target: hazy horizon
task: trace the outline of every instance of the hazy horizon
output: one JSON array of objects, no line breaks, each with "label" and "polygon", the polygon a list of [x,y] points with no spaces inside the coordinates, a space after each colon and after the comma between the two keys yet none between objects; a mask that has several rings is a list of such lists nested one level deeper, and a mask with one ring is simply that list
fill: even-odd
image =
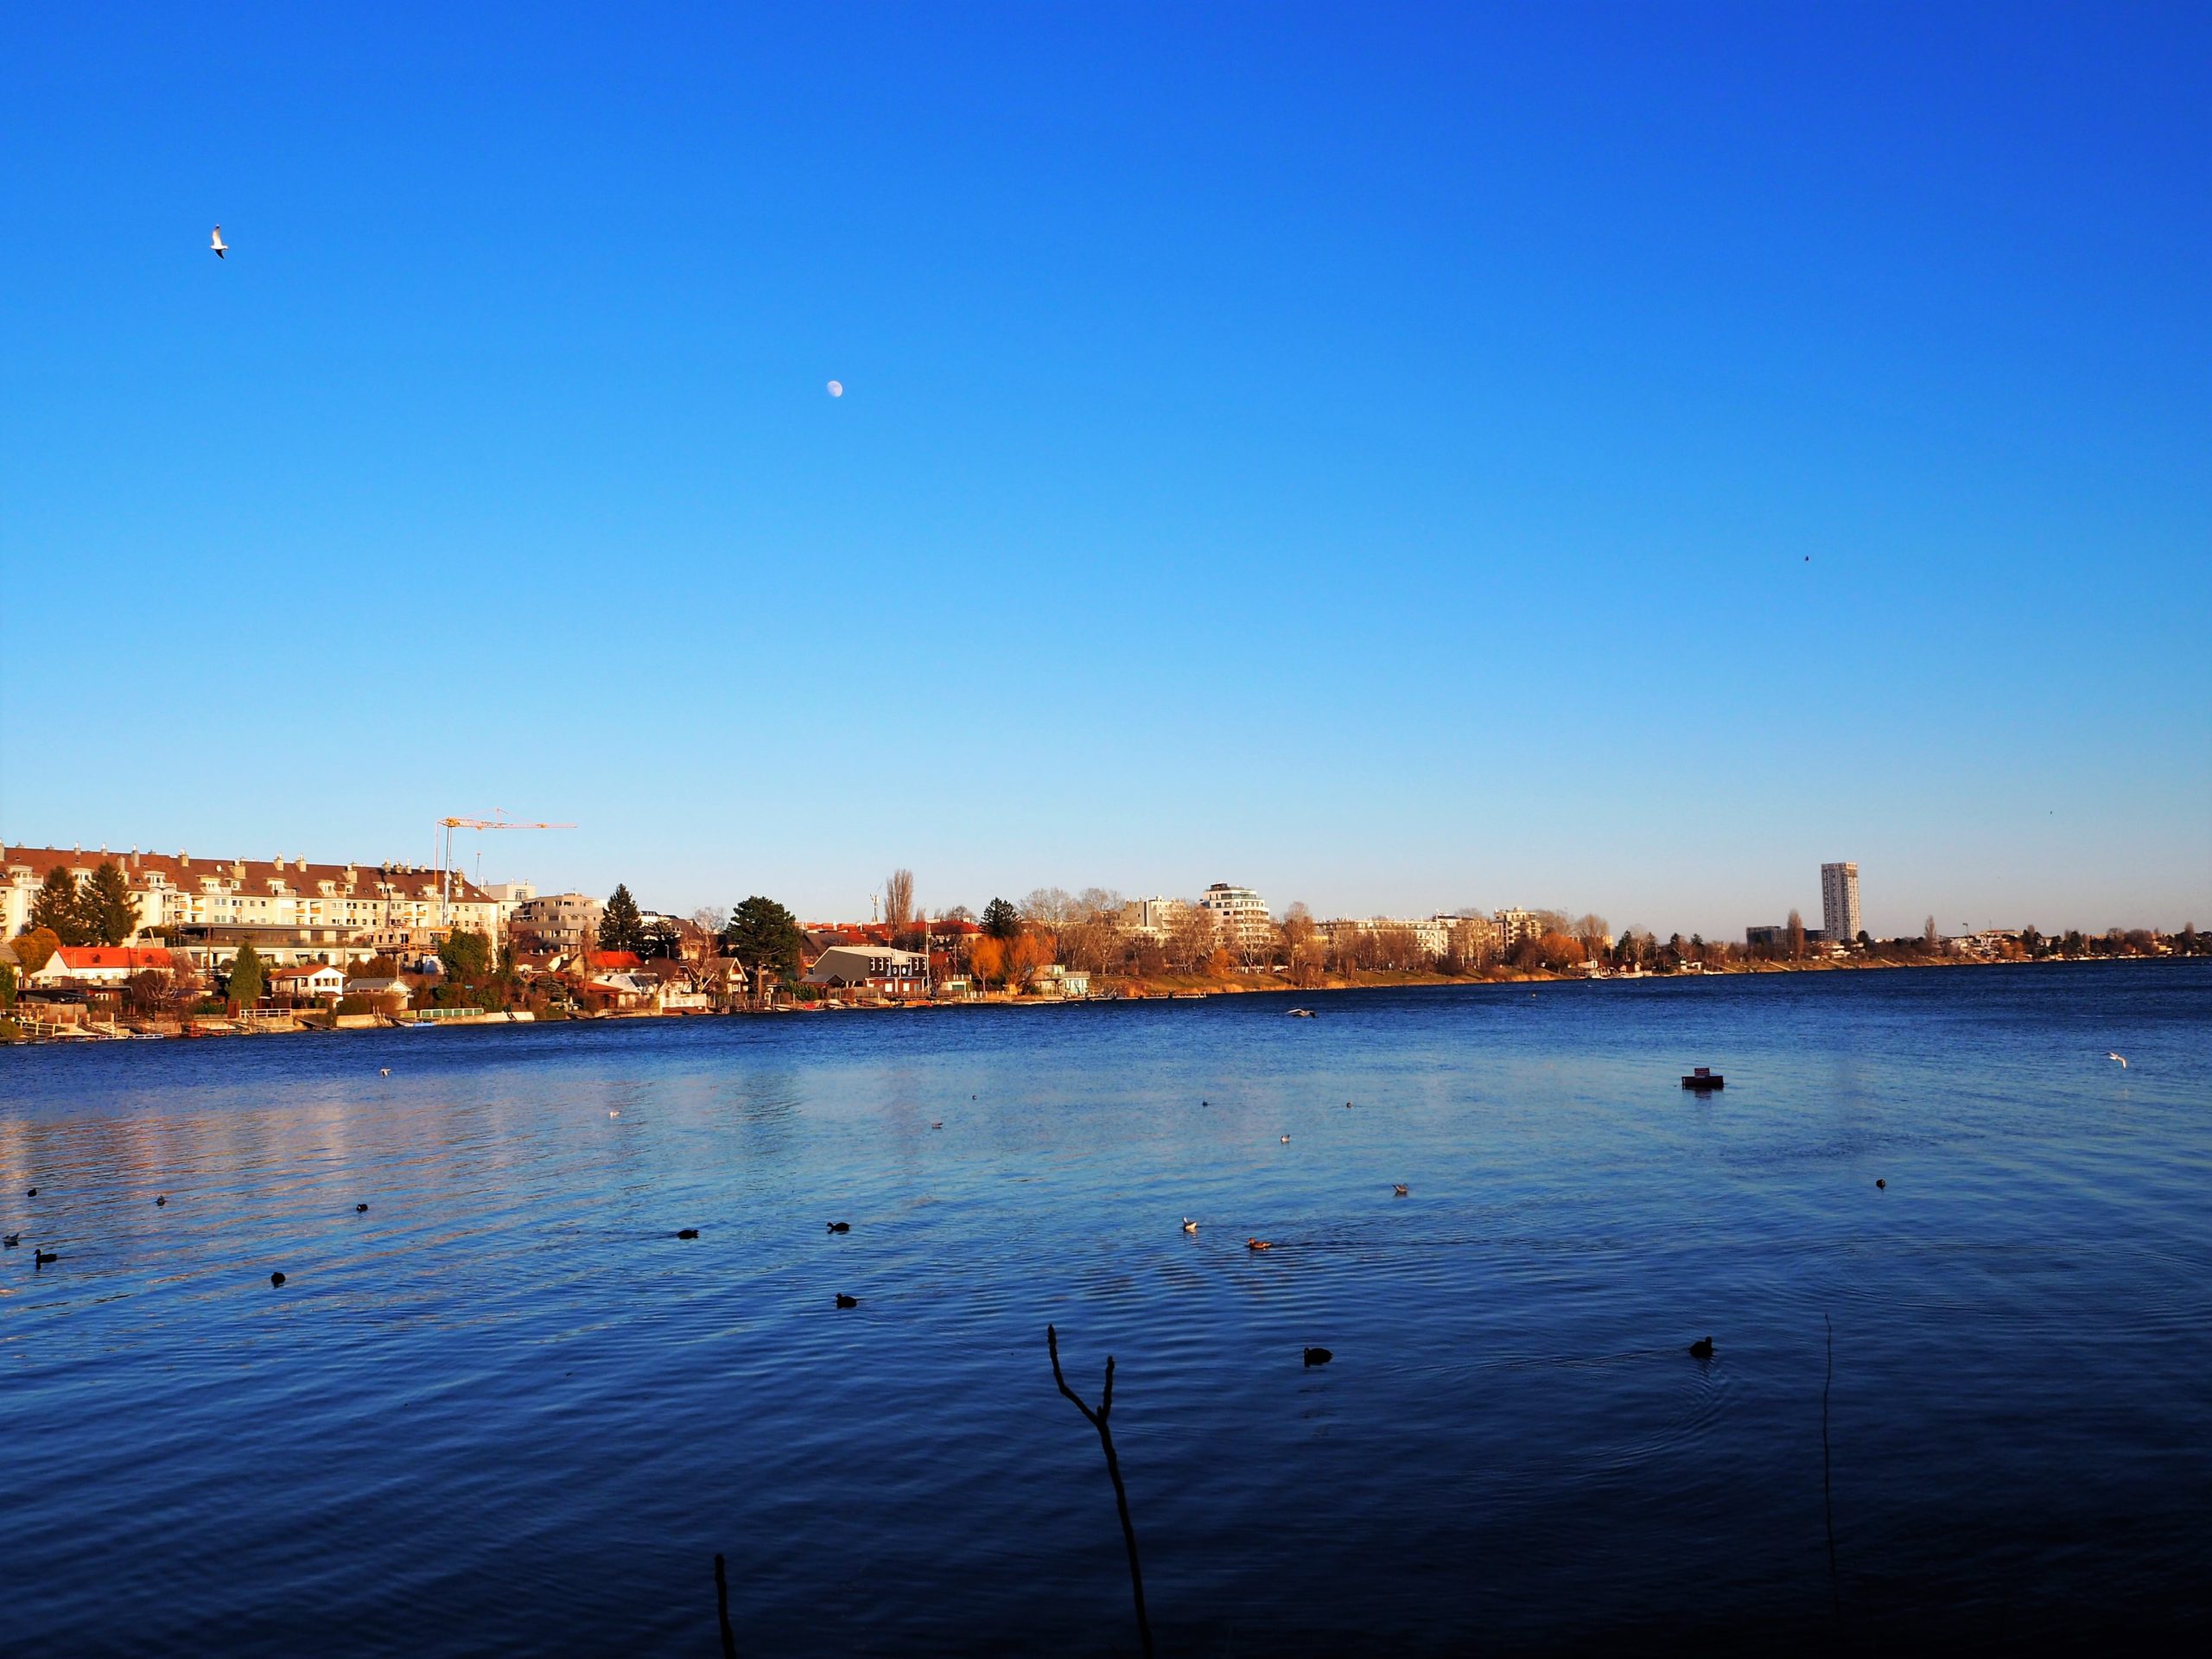
[{"label": "hazy horizon", "polygon": [[1719,939],[1819,906],[1818,865],[1856,861],[1870,931],[2212,924],[2212,101],[2202,97],[2212,16],[2200,9],[1570,7],[1464,10],[654,12],[594,21],[401,8],[354,19],[270,7],[17,19],[10,202],[26,250],[0,274],[15,357],[0,414],[11,670],[0,685],[0,836],[9,842],[430,861],[432,821],[449,814],[575,821],[575,831],[484,837],[483,874],[684,910],[766,893],[806,917],[861,917],[889,868],[911,866],[927,907],[1090,885],[1187,896],[1223,880],[1330,915],[1547,906]]}]

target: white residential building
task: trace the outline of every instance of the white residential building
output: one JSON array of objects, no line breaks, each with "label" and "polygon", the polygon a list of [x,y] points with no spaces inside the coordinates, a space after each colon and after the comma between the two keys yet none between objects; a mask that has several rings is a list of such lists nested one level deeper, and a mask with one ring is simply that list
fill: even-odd
[{"label": "white residential building", "polygon": [[1135,936],[1162,940],[1171,934],[1178,919],[1193,908],[1186,900],[1160,897],[1126,900],[1119,915],[1122,930]]},{"label": "white residential building", "polygon": [[1827,941],[1847,945],[1854,942],[1862,930],[1858,868],[1855,862],[1827,862],[1821,868],[1823,923],[1822,931]]},{"label": "white residential building", "polygon": [[431,939],[448,929],[498,934],[498,906],[463,876],[453,873],[448,906],[438,871],[413,865],[312,864],[302,856],[260,861],[195,858],[189,855],[8,847],[0,849],[0,898],[10,937],[27,927],[31,902],[52,868],[66,868],[82,883],[103,861],[117,863],[138,906],[140,931],[164,931],[175,948],[202,966],[228,959],[241,944],[251,943],[264,958],[280,964],[316,960],[348,960],[374,953],[380,943]]},{"label": "white residential building", "polygon": [[1274,927],[1266,904],[1254,890],[1218,881],[1211,885],[1198,902],[1211,917],[1219,942],[1235,950],[1265,950],[1274,939]]}]

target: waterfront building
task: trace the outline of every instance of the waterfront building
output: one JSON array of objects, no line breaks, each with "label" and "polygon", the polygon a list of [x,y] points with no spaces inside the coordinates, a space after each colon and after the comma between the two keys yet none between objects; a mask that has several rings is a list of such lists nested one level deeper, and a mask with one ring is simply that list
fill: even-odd
[{"label": "waterfront building", "polygon": [[1541,938],[1544,925],[1536,913],[1523,909],[1509,907],[1497,911],[1491,920],[1497,937],[1497,948],[1501,955],[1509,955],[1524,941]]},{"label": "waterfront building", "polygon": [[927,961],[920,953],[874,945],[839,944],[827,947],[805,974],[804,982],[831,988],[863,989],[880,995],[896,996],[922,996],[927,990]]},{"label": "waterfront building", "polygon": [[[49,870],[67,868],[81,885],[105,861],[117,864],[138,908],[138,932],[161,932],[176,950],[201,968],[229,960],[240,944],[251,943],[264,958],[279,965],[320,960],[353,961],[376,953],[378,934],[388,940],[433,938],[448,929],[498,934],[498,906],[465,877],[419,866],[311,863],[306,858],[284,856],[268,861],[195,858],[184,850],[175,855],[10,847],[0,849],[0,916],[10,938],[28,927],[29,907]],[[453,891],[449,905],[443,895],[448,880]]]},{"label": "waterfront building", "polygon": [[1118,917],[1122,929],[1131,936],[1162,941],[1172,934],[1179,918],[1194,908],[1185,900],[1165,897],[1155,897],[1126,900]]},{"label": "waterfront building", "polygon": [[1847,944],[1855,941],[1862,930],[1858,868],[1855,862],[1827,862],[1821,867],[1823,933],[1827,939]]},{"label": "waterfront building", "polygon": [[1218,941],[1234,950],[1264,950],[1273,943],[1275,930],[1266,904],[1253,889],[1218,881],[1210,886],[1198,904],[1211,917]]},{"label": "waterfront building", "polygon": [[545,949],[560,951],[589,949],[596,945],[604,908],[600,900],[581,893],[571,892],[549,895],[535,895],[517,903],[512,914],[514,932],[541,941]]},{"label": "waterfront building", "polygon": [[40,987],[67,985],[118,985],[139,972],[169,969],[175,965],[169,951],[162,948],[61,946],[38,970],[27,976],[29,984]]}]

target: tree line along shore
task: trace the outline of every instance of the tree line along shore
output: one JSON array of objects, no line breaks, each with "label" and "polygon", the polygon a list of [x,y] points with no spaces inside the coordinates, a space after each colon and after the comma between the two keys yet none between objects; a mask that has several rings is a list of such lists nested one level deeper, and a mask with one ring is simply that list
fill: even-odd
[{"label": "tree line along shore", "polygon": [[2045,936],[2032,927],[1945,939],[1929,921],[1915,938],[1815,943],[1796,921],[1758,944],[1609,928],[1601,917],[1546,911],[1464,914],[1415,923],[1323,924],[1295,904],[1280,918],[1239,917],[1234,928],[1192,905],[1166,912],[1159,926],[1130,925],[1134,907],[1109,892],[1040,889],[1020,903],[996,897],[977,915],[958,906],[930,916],[912,905],[912,873],[898,870],[887,884],[887,917],[867,924],[804,926],[785,906],[755,894],[724,912],[702,909],[681,920],[648,913],[622,885],[605,902],[590,936],[563,950],[522,931],[498,942],[481,931],[455,929],[408,950],[335,963],[270,965],[249,942],[208,968],[138,928],[119,880],[48,884],[22,933],[0,948],[0,1041],[234,1034],[722,1014],[1015,1005],[1431,986],[2187,957],[2212,953],[2212,936],[2134,929]]}]

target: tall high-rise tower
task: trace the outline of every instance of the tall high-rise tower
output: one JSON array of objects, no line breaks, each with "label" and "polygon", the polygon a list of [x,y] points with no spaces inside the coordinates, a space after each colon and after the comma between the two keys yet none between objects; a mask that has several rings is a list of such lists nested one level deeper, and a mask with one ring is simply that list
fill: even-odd
[{"label": "tall high-rise tower", "polygon": [[1855,862],[1831,862],[1821,865],[1821,880],[1824,932],[1830,942],[1845,944],[1853,943],[1862,930],[1858,870]]}]

